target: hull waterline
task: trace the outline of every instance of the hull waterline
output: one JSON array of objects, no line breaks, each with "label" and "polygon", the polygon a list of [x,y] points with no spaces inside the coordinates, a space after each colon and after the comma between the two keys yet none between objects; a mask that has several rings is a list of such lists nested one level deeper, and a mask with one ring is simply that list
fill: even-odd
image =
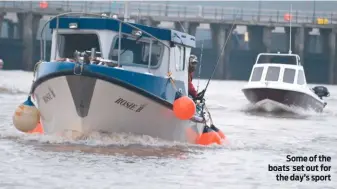
[{"label": "hull waterline", "polygon": [[311,109],[316,111],[321,112],[325,106],[324,102],[320,101],[308,94],[300,92],[289,90],[285,90],[269,88],[247,88],[242,90],[247,99],[253,104],[255,104],[261,107],[267,107],[263,109],[275,109],[272,107],[277,107],[276,109],[280,109],[288,111],[293,107],[298,107],[304,109]]}]

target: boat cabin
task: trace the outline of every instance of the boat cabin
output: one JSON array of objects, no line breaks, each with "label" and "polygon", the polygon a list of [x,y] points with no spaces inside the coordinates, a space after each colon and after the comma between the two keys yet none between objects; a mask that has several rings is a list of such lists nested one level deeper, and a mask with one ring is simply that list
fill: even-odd
[{"label": "boat cabin", "polygon": [[50,21],[50,27],[52,30],[52,36],[51,61],[67,58],[73,58],[75,51],[83,52],[84,51],[91,52],[95,51],[96,56],[105,60],[113,62],[105,65],[109,66],[141,73],[164,77],[171,71],[174,78],[185,82],[187,89],[188,67],[188,62],[191,50],[196,44],[195,37],[178,31],[168,29],[152,27],[138,24],[124,22],[115,18],[101,17],[71,17],[57,17]]},{"label": "boat cabin", "polygon": [[302,64],[301,66],[300,57],[296,54],[292,54],[270,53],[260,53],[257,57],[256,61],[253,67],[249,82],[277,82],[287,84],[306,85],[306,80],[304,70]]}]

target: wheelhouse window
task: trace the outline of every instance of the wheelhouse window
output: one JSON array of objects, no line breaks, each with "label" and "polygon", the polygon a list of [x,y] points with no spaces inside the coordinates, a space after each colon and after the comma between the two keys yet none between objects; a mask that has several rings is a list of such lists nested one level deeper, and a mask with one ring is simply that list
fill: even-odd
[{"label": "wheelhouse window", "polygon": [[184,47],[177,45],[174,49],[173,51],[176,65],[176,69],[177,71],[181,71],[185,70],[185,60],[186,52],[185,47]]},{"label": "wheelhouse window", "polygon": [[278,81],[279,76],[280,72],[280,67],[270,66],[269,65],[267,72],[265,80],[268,81]]},{"label": "wheelhouse window", "polygon": [[101,50],[98,36],[95,34],[59,34],[58,37],[58,47],[59,57],[62,58],[73,58],[75,50],[82,52],[85,51],[90,50],[95,47],[96,52],[101,52]]},{"label": "wheelhouse window", "polygon": [[276,55],[260,55],[257,61],[258,64],[272,64],[270,63],[277,64],[282,64],[297,65],[297,60],[296,56],[292,56]]},{"label": "wheelhouse window", "polygon": [[294,84],[292,83],[294,83],[296,70],[287,68],[284,69],[283,82],[288,83]]},{"label": "wheelhouse window", "polygon": [[297,84],[302,85],[305,83],[305,79],[304,72],[301,70],[299,70],[298,73]]},{"label": "wheelhouse window", "polygon": [[[147,66],[149,65],[149,61],[150,47],[151,49],[151,60],[150,66],[154,67],[160,64],[161,58],[162,53],[164,48],[163,45],[156,41],[152,41],[152,45],[150,44],[150,40],[142,38],[138,39],[138,40],[134,37],[125,37],[125,36],[121,38],[121,40],[120,63],[126,65],[132,65]],[[118,35],[115,39],[109,55],[109,59],[116,61],[118,61],[118,53],[119,39]]]},{"label": "wheelhouse window", "polygon": [[253,75],[252,73],[251,81],[260,81],[262,76],[263,71],[263,67],[255,67],[253,70]]}]

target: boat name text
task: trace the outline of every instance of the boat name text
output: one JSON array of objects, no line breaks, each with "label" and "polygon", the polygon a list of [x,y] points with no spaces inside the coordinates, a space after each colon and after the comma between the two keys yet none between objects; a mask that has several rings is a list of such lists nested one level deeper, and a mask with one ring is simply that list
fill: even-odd
[{"label": "boat name text", "polygon": [[48,88],[49,92],[48,91],[45,95],[44,94],[42,98],[45,103],[47,104],[49,101],[53,100],[56,96],[54,92],[51,88]]},{"label": "boat name text", "polygon": [[122,98],[118,98],[115,102],[115,103],[127,108],[130,110],[134,111],[135,112],[139,112],[143,110],[146,105],[146,104],[137,105],[137,104],[130,102]]}]

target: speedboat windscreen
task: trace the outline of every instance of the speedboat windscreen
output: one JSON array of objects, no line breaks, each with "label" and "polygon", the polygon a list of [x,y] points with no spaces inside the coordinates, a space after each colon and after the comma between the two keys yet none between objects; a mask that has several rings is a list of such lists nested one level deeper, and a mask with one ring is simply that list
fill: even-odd
[{"label": "speedboat windscreen", "polygon": [[258,57],[257,64],[271,64],[269,63],[278,64],[284,64],[293,65],[297,65],[297,57],[293,55],[282,55],[272,54],[265,55],[267,54],[262,54]]}]

